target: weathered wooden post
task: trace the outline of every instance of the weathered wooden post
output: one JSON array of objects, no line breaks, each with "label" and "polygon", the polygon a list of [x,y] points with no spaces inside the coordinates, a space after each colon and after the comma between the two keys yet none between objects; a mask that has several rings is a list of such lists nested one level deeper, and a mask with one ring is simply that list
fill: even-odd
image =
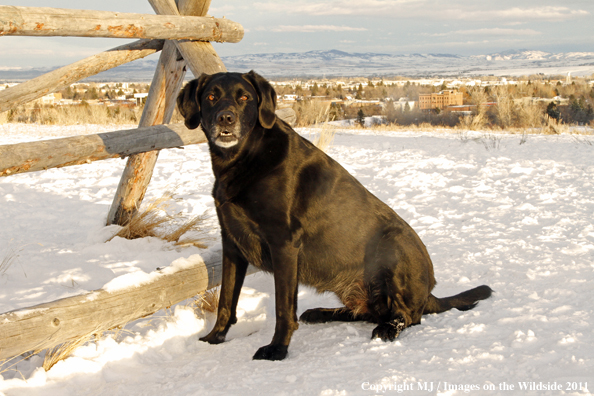
[{"label": "weathered wooden post", "polygon": [[[161,54],[140,122],[138,127],[143,127],[169,123],[175,107],[175,97],[179,91],[185,75],[185,63],[172,42],[167,41]],[[129,157],[108,215],[107,224],[126,224],[134,213],[144,197],[147,188],[158,156],[158,151],[151,151],[146,153],[134,154]]]},{"label": "weathered wooden post", "polygon": [[[139,127],[161,124],[169,122],[174,110],[177,96],[185,75],[185,64],[184,59],[190,59],[192,74],[211,73],[226,70],[210,43],[202,42],[195,42],[179,43],[178,45],[184,56],[179,55],[176,45],[171,41],[167,41],[162,52]],[[150,181],[158,155],[158,151],[144,153],[130,156],[121,179],[107,218],[107,224],[115,224],[124,225],[137,210],[143,199]],[[180,1],[177,7],[173,0],[148,0],[158,14],[174,15],[178,14],[201,16],[205,15],[210,4],[210,0]]]},{"label": "weathered wooden post", "polygon": [[[202,73],[211,74],[219,72],[226,72],[227,70],[221,59],[217,54],[210,42],[200,41],[193,41],[185,40],[183,41],[174,41],[177,47],[186,61],[189,68],[195,77],[199,77]],[[200,12],[205,16],[212,0],[179,0],[179,4],[180,10],[190,13],[196,13]],[[173,0],[168,0],[169,8],[173,4]]]}]

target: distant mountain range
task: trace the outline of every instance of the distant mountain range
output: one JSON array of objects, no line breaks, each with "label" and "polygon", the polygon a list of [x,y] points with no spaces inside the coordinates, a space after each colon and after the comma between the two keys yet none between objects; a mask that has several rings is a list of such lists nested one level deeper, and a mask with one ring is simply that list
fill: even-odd
[{"label": "distant mountain range", "polygon": [[546,74],[564,74],[568,73],[586,75],[594,73],[594,53],[548,53],[540,51],[520,50],[513,50],[488,55],[468,56],[435,53],[425,54],[416,53],[410,54],[362,53],[351,53],[335,50],[328,51],[312,51],[300,53],[286,53],[258,54],[226,57],[222,59],[229,70],[244,71],[254,69],[269,77],[314,76],[338,77],[399,75],[415,77],[430,76],[458,76],[465,77],[490,74],[499,75],[520,75],[541,73]]},{"label": "distant mountain range", "polygon": [[[443,77],[468,77],[484,75],[518,76],[542,73],[546,75],[566,74],[570,72],[574,75],[594,75],[594,52],[551,53],[528,50],[512,50],[487,55],[465,56],[450,54],[423,54],[351,53],[335,50],[291,53],[268,53],[221,57],[229,71],[245,72],[252,69],[269,78],[320,77],[370,77],[374,76]],[[90,79],[97,81],[151,81],[155,69],[156,61],[143,59],[130,63],[100,74]],[[0,70],[0,81],[14,81],[30,79],[51,70],[39,68]]]}]

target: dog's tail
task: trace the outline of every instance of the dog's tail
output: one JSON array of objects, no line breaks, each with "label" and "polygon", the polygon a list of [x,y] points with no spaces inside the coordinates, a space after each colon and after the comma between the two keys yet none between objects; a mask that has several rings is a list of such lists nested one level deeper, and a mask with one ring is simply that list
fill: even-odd
[{"label": "dog's tail", "polygon": [[423,314],[440,313],[455,308],[461,311],[469,310],[475,307],[478,303],[478,301],[486,299],[490,297],[493,291],[489,286],[483,285],[463,292],[454,296],[442,298],[438,298],[431,294],[430,295],[426,306],[425,306]]}]

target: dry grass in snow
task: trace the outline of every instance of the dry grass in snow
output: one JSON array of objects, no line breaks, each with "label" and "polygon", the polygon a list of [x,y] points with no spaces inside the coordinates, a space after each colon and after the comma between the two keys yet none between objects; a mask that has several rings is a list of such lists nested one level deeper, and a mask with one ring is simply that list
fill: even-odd
[{"label": "dry grass in snow", "polygon": [[129,223],[122,227],[110,240],[117,236],[128,239],[134,239],[148,237],[156,237],[175,244],[177,246],[195,246],[199,248],[207,248],[200,236],[202,232],[201,223],[207,218],[204,214],[188,218],[184,213],[178,212],[173,214],[167,213],[175,200],[174,193],[170,191],[166,191],[162,196],[150,202],[145,206],[138,210],[132,217]]}]

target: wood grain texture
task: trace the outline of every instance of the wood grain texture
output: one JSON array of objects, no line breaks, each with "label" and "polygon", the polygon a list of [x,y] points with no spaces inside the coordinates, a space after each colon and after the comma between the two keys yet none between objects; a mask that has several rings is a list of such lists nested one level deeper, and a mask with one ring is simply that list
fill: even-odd
[{"label": "wood grain texture", "polygon": [[[186,61],[189,69],[197,79],[202,73],[211,74],[227,71],[226,67],[212,46],[209,42],[202,42],[182,40],[183,41],[175,41],[175,44]],[[179,5],[180,9],[190,12],[207,12],[211,0],[180,0]],[[148,0],[155,11],[160,14],[179,14],[176,4],[174,0]]]},{"label": "wood grain texture", "polygon": [[209,277],[218,271],[211,267],[220,267],[220,262],[210,264],[210,269],[201,260],[193,266],[175,271],[168,271],[167,267],[150,274],[155,280],[145,285],[127,287],[111,291],[101,289],[84,294],[5,313],[0,315],[0,359],[6,359],[26,352],[50,348],[70,340],[92,334],[99,334],[104,331],[123,325],[131,321],[144,317],[201,293],[209,287]]},{"label": "wood grain texture", "polygon": [[206,138],[200,128],[193,130],[189,130],[182,124],[170,124],[110,132],[91,135],[83,135],[64,138],[14,144],[0,146],[0,176],[6,176],[15,174],[89,163],[94,161],[127,156],[148,151],[179,147],[186,145],[206,142]]},{"label": "wood grain texture", "polygon": [[[123,326],[130,322],[153,314],[158,311],[193,297],[207,290],[220,285],[222,280],[222,258],[220,250],[218,256],[206,263],[199,261],[192,266],[174,271],[165,267],[150,274],[154,281],[144,285],[133,286],[111,291],[101,289],[74,296],[26,308],[0,314],[0,360],[14,357],[30,351],[37,351],[48,348],[92,334],[100,334],[104,331]],[[249,265],[247,275],[259,272],[257,268]]]},{"label": "wood grain texture", "polygon": [[224,18],[194,16],[166,15],[156,15],[87,10],[77,10],[41,7],[0,6],[0,36],[6,35],[25,36],[70,36],[79,37],[130,38],[214,41],[239,43],[244,35],[244,29],[240,24]]}]

